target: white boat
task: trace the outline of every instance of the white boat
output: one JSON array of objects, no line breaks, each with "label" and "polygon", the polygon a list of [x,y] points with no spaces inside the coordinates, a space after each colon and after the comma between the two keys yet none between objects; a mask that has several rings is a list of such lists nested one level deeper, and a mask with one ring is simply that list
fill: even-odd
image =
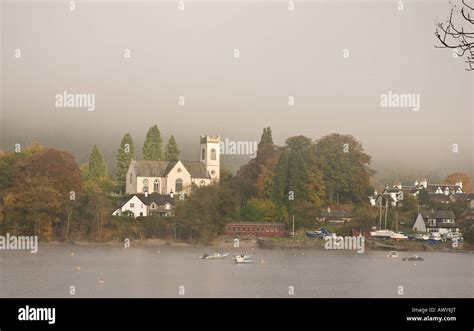
[{"label": "white boat", "polygon": [[407,240],[408,238],[409,237],[400,232],[397,233],[395,233],[389,237],[392,239],[397,240]]},{"label": "white boat", "polygon": [[372,237],[385,238],[389,238],[396,233],[392,232],[394,231],[384,229],[386,230],[383,230],[371,231],[370,234]]},{"label": "white boat", "polygon": [[[379,230],[371,231],[370,233],[371,237],[378,238],[389,238],[396,233],[392,231],[387,229],[386,230],[387,222],[388,201],[386,198],[385,215],[385,229],[382,229],[382,203],[380,203],[379,218]],[[375,226],[374,229],[376,229]]]},{"label": "white boat", "polygon": [[252,256],[248,254],[242,254],[238,255],[235,255],[234,258],[235,263],[252,263],[253,261]]},{"label": "white boat", "polygon": [[416,240],[429,240],[429,235],[427,234],[417,234],[415,237]]},{"label": "white boat", "polygon": [[440,233],[436,232],[432,232],[429,236],[429,240],[440,241],[442,240],[442,237]]},{"label": "white boat", "polygon": [[388,255],[386,256],[389,258],[398,258],[399,256],[398,252],[396,251],[390,251]]},{"label": "white boat", "polygon": [[208,260],[217,259],[222,259],[228,256],[230,254],[228,253],[224,253],[222,254],[218,252],[214,252],[216,253],[210,255],[206,254],[205,254],[200,258]]}]

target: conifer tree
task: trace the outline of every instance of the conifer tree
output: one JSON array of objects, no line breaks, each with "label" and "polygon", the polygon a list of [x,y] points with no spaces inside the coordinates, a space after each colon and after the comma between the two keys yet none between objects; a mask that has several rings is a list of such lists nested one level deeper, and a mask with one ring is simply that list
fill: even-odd
[{"label": "conifer tree", "polygon": [[142,152],[142,156],[144,160],[162,160],[164,155],[163,150],[163,141],[158,127],[155,125],[149,129],[147,133]]},{"label": "conifer tree", "polygon": [[108,176],[107,175],[107,167],[103,157],[99,149],[96,145],[94,145],[91,153],[89,158],[88,171],[88,175],[89,179],[97,179]]},{"label": "conifer tree", "polygon": [[166,148],[165,155],[165,159],[169,161],[178,161],[180,156],[180,151],[177,144],[175,139],[173,135],[171,135],[168,141]]},{"label": "conifer tree", "polygon": [[123,136],[121,141],[117,156],[117,162],[116,175],[118,183],[123,187],[125,185],[126,175],[131,162],[135,157],[135,151],[133,139],[129,133],[128,133]]}]

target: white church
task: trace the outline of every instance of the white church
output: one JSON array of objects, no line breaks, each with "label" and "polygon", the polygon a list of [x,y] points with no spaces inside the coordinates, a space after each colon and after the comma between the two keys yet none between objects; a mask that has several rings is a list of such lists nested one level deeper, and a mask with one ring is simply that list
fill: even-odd
[{"label": "white church", "polygon": [[203,186],[219,181],[220,165],[220,136],[205,135],[200,137],[200,161],[150,161],[146,160],[136,161],[132,161],[127,172],[126,189],[126,193],[131,194],[143,194],[147,195],[153,193],[167,195],[184,192],[186,194],[190,193],[192,185]]}]

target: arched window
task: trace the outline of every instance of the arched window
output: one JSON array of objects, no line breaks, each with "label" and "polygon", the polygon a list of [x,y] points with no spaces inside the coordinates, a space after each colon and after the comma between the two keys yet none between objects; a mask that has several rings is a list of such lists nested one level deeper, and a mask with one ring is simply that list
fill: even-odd
[{"label": "arched window", "polygon": [[206,149],[202,148],[201,160],[205,160],[205,150]]},{"label": "arched window", "polygon": [[160,193],[160,184],[158,179],[155,179],[154,182],[154,186],[153,191],[159,193]]},{"label": "arched window", "polygon": [[133,183],[133,176],[134,175],[130,174],[130,183]]},{"label": "arched window", "polygon": [[183,180],[181,178],[177,178],[179,179],[176,179],[175,184],[175,192],[181,192],[183,189]]},{"label": "arched window", "polygon": [[149,190],[148,191],[148,186],[143,186],[143,193],[147,193]]},{"label": "arched window", "polygon": [[148,186],[148,179],[145,178],[143,181],[143,185],[146,186]]},{"label": "arched window", "polygon": [[211,149],[210,159],[212,160],[216,160],[216,149]]}]

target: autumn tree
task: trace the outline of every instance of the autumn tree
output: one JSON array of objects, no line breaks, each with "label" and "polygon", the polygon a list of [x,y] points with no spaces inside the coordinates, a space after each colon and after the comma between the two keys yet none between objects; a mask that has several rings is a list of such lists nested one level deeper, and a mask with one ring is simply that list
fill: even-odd
[{"label": "autumn tree", "polygon": [[362,144],[351,135],[332,134],[323,137],[316,142],[315,149],[319,166],[323,173],[323,179],[326,185],[328,200],[333,201],[338,196],[341,202],[351,202],[358,203],[364,201],[373,191],[370,185],[370,179],[374,172],[370,167],[371,156],[365,153]]},{"label": "autumn tree", "polygon": [[173,135],[171,135],[166,146],[165,155],[165,160],[172,161],[178,161],[180,157],[180,151]]},{"label": "autumn tree", "polygon": [[459,173],[454,173],[450,174],[445,178],[444,182],[445,184],[454,185],[460,182],[462,183],[462,188],[464,192],[468,193],[472,191],[472,180],[468,173],[461,173],[457,172]]},{"label": "autumn tree", "polygon": [[276,203],[287,205],[290,213],[293,206],[292,201],[297,200],[302,200],[307,201],[317,206],[321,206],[324,201],[325,193],[325,185],[323,181],[323,174],[317,165],[313,144],[310,138],[303,136],[295,136],[287,139],[285,148],[281,154],[275,169],[275,173],[273,181],[273,198]]},{"label": "autumn tree", "polygon": [[163,142],[161,134],[159,128],[155,125],[149,129],[147,133],[142,152],[142,156],[144,160],[162,160],[164,156],[163,146]]}]

